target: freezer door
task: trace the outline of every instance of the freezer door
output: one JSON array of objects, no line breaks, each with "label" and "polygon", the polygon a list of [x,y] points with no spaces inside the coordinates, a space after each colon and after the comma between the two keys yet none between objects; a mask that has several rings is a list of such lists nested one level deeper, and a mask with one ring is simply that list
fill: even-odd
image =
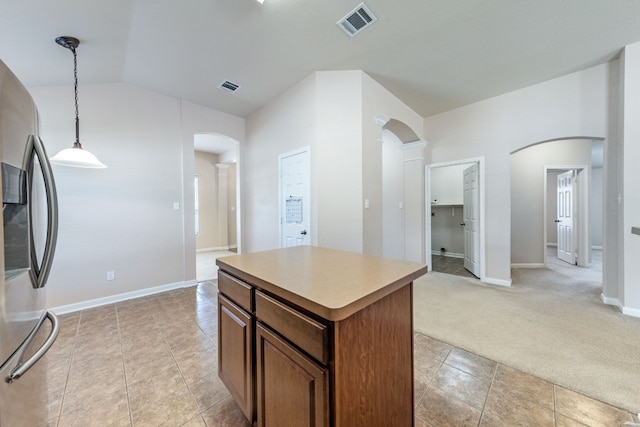
[{"label": "freezer door", "polygon": [[[31,135],[36,134],[37,112],[32,99],[28,92],[11,71],[0,60],[0,161],[7,166],[0,177],[3,190],[3,226],[0,231],[0,258],[0,366],[6,361],[24,341],[42,316],[46,302],[42,291],[34,289],[29,271],[30,256],[28,223],[29,219],[28,196],[26,202],[22,196],[16,198],[11,196],[20,195],[21,191],[7,191],[7,205],[5,205],[5,190],[15,186],[17,178],[21,176],[28,176],[28,170],[24,168],[25,154]],[[7,255],[9,260],[5,262]]]}]

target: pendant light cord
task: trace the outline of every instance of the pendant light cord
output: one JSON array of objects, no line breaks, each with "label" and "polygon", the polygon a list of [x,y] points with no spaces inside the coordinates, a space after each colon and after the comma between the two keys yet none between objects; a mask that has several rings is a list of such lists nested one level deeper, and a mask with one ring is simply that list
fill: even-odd
[{"label": "pendant light cord", "polygon": [[78,97],[78,88],[77,65],[77,56],[75,47],[72,46],[68,48],[72,51],[74,60],[74,91],[75,113],[75,123],[76,139],[74,145],[74,147],[78,148],[82,148],[79,139],[79,120]]}]

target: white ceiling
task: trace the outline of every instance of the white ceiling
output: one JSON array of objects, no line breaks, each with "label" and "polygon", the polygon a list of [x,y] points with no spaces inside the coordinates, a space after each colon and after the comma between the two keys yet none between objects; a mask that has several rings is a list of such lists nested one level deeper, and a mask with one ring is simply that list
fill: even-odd
[{"label": "white ceiling", "polygon": [[[69,35],[81,39],[78,55],[80,83],[124,82],[243,117],[245,117],[316,70],[362,69],[424,117],[602,63],[614,58],[623,46],[640,40],[640,0],[369,0],[365,2],[379,20],[354,38],[349,38],[335,23],[353,9],[360,0],[265,0],[264,5],[252,0],[0,0],[0,57],[27,86],[72,84],[72,54],[53,42],[56,36]],[[234,95],[215,88],[224,78],[242,86]]]}]

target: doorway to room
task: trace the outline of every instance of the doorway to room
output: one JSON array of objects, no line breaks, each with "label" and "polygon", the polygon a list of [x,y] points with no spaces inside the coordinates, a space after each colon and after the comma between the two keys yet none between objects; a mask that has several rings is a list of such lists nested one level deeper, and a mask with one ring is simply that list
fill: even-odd
[{"label": "doorway to room", "polygon": [[561,277],[569,277],[596,293],[602,286],[604,191],[604,141],[600,139],[578,138],[565,138],[534,144],[511,154],[511,232],[512,240],[511,251],[512,269],[547,269],[561,273]]},{"label": "doorway to room", "polygon": [[194,139],[194,201],[196,241],[196,280],[200,282],[215,279],[217,275],[216,259],[223,256],[233,255],[239,251],[240,233],[240,217],[239,213],[240,205],[238,178],[239,174],[238,151],[238,142],[226,136],[217,134],[195,134]]},{"label": "doorway to room", "polygon": [[426,167],[426,182],[425,186],[427,203],[425,226],[427,231],[425,245],[429,270],[473,278],[483,278],[484,246],[484,238],[483,159],[470,159],[454,162],[433,164]]}]

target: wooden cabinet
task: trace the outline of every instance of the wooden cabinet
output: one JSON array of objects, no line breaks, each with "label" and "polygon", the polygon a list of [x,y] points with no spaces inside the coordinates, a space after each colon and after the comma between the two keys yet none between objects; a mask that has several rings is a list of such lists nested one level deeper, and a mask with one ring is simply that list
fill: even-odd
[{"label": "wooden cabinet", "polygon": [[259,427],[294,427],[413,426],[413,343],[412,280],[426,272],[426,266],[418,264],[310,247],[299,247],[218,259],[219,315],[219,375],[249,420]]},{"label": "wooden cabinet", "polygon": [[253,346],[254,332],[253,320],[251,315],[219,293],[218,298],[218,319],[219,331],[218,366],[219,376],[247,418],[251,420],[254,415],[254,376],[253,372],[254,358]]},{"label": "wooden cabinet", "polygon": [[257,403],[257,427],[277,427],[288,426],[311,427],[328,427],[328,369],[316,363],[310,358],[298,350],[291,344],[258,322],[256,327]]}]

